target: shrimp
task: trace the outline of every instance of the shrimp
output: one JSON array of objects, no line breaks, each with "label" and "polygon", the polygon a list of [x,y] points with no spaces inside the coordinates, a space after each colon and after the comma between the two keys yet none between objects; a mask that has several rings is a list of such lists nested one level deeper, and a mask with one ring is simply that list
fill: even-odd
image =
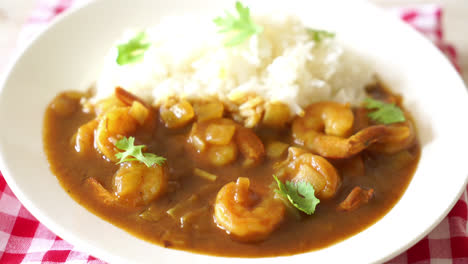
[{"label": "shrimp", "polygon": [[113,95],[99,101],[95,105],[91,106],[97,117],[115,108],[120,107],[131,106],[135,102],[137,102],[148,108],[151,108],[144,101],[133,94],[120,87],[116,87]]},{"label": "shrimp", "polygon": [[371,126],[364,129],[351,136],[348,135],[352,132],[354,118],[351,110],[348,106],[333,102],[321,102],[313,104],[306,108],[305,115],[294,120],[292,126],[292,133],[296,143],[305,147],[315,153],[328,158],[344,158],[352,156],[367,148],[371,144],[376,142],[386,134],[388,134],[388,130],[386,126],[382,125]]},{"label": "shrimp", "polygon": [[263,143],[253,131],[240,125],[229,119],[220,118],[218,119],[212,119],[200,122],[194,123],[187,142],[193,146],[198,156],[204,161],[216,166],[223,166],[234,162],[237,158],[239,151],[244,158],[243,166],[247,167],[251,167],[261,163],[265,155],[265,151]]},{"label": "shrimp", "polygon": [[286,160],[276,163],[274,167],[276,174],[280,179],[289,180],[293,182],[303,182],[301,181],[309,182],[313,187],[315,191],[315,195],[320,199],[329,199],[335,195],[341,183],[341,179],[333,165],[324,158],[320,156],[309,153],[299,148],[293,147],[288,148],[288,156]]},{"label": "shrimp", "polygon": [[254,192],[250,187],[250,183],[249,178],[239,177],[236,183],[231,182],[222,187],[218,193],[216,198],[214,210],[214,217],[215,221],[218,226],[236,239],[246,242],[256,242],[264,239],[277,228],[284,218],[285,210],[284,204],[280,201],[273,198],[273,194],[266,195],[259,192]]},{"label": "shrimp", "polygon": [[246,167],[250,167],[255,166],[262,162],[263,158],[265,155],[265,150],[264,146],[262,142],[259,138],[252,130],[239,125],[236,131],[235,136],[235,140],[240,151],[243,155],[245,159],[243,165]]},{"label": "shrimp", "polygon": [[75,147],[76,152],[81,153],[79,154],[87,153],[91,150],[93,150],[94,134],[94,132],[97,127],[99,122],[95,119],[92,120],[79,127],[74,137],[75,144],[74,149]]},{"label": "shrimp", "polygon": [[[416,132],[411,118],[408,112],[404,111],[404,114],[406,121],[388,125],[384,136],[378,140],[378,141],[368,148],[369,151],[374,152],[388,154],[393,154],[411,147],[416,141]],[[374,86],[370,86],[366,88],[368,94],[372,97],[387,103],[394,104],[403,109],[402,104],[403,97],[393,93],[385,87],[378,85]]]},{"label": "shrimp", "polygon": [[166,168],[161,166],[155,165],[148,167],[144,164],[139,162],[125,162],[127,163],[122,163],[119,169],[114,175],[112,185],[112,191],[107,190],[105,187],[94,178],[87,178],[84,182],[91,191],[92,195],[98,200],[108,206],[118,206],[124,208],[131,208],[148,204],[161,196],[167,191],[168,181],[168,174]]},{"label": "shrimp", "polygon": [[98,182],[95,178],[91,177],[86,179],[84,182],[84,185],[91,191],[92,197],[93,197],[98,201],[104,203],[104,204],[109,206],[114,205],[116,205],[117,199],[113,194],[103,187],[101,183]]},{"label": "shrimp", "polygon": [[90,112],[94,112],[95,116],[100,116],[108,111],[117,107],[123,107],[128,106],[125,104],[117,98],[114,93],[114,95],[96,102],[96,104],[86,103],[87,111]]},{"label": "shrimp", "polygon": [[101,117],[95,133],[95,145],[100,152],[110,161],[117,162],[118,160],[115,155],[115,154],[119,152],[115,145],[118,140],[123,137],[129,135],[136,130],[137,126],[137,121],[129,115],[127,107],[119,107],[108,111]]},{"label": "shrimp", "polygon": [[[97,119],[99,122],[95,131],[94,142],[97,149],[107,159],[113,162],[117,162],[119,160],[114,155],[119,152],[115,145],[118,140],[123,137],[129,136],[136,132],[137,128],[143,128],[149,131],[154,130],[154,114],[151,108],[139,99],[121,88],[117,87],[115,93],[116,97],[126,106],[122,106],[108,107],[109,109],[98,116]],[[127,106],[129,103],[132,106]]]},{"label": "shrimp", "polygon": [[119,98],[119,101],[128,106],[131,106],[134,102],[138,102],[148,108],[150,107],[143,101],[143,100],[131,93],[127,91],[121,87],[116,87],[115,90],[115,95],[118,100]]},{"label": "shrimp", "polygon": [[387,126],[385,135],[381,138],[378,141],[368,148],[371,152],[383,153],[388,154],[393,154],[400,151],[407,149],[412,146],[415,142],[416,135],[414,127],[411,121],[407,119],[407,121],[399,123],[392,124]]},{"label": "shrimp", "polygon": [[127,163],[122,163],[119,169],[115,174],[113,180],[113,187],[114,195],[116,196],[120,203],[133,207],[147,204],[161,196],[166,191],[168,180],[167,170],[163,167],[156,164],[150,167],[148,167],[144,164],[140,162],[125,162]]}]

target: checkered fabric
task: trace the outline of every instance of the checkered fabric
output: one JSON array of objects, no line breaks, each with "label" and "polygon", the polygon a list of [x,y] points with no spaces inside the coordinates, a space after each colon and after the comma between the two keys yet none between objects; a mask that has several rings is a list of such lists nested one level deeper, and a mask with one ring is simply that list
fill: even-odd
[{"label": "checkered fabric", "polygon": [[[91,263],[95,264],[104,262],[78,250],[73,246],[57,236],[35,219],[17,199],[8,186],[0,172],[0,263],[14,264],[19,263]],[[467,221],[468,215],[467,190],[463,194],[449,214],[431,233],[405,252],[386,263],[399,264],[439,263],[444,264],[468,264],[468,242]],[[443,51],[460,72],[460,69],[457,64],[457,54],[454,47],[444,42],[442,25],[441,21],[442,15],[442,8],[432,6],[420,6],[412,9],[402,8],[390,10],[430,39]],[[81,5],[88,0],[39,0],[37,6],[22,30],[18,42],[18,46],[24,45],[32,36],[43,28],[57,15],[74,5]]]},{"label": "checkered fabric", "polygon": [[58,263],[83,263],[100,264],[104,262],[89,255],[75,250],[73,246],[53,233],[43,225],[33,216],[28,211],[17,199],[6,183],[2,175],[0,173],[0,263],[10,264],[21,263],[27,263],[34,264],[45,263],[49,264]]}]

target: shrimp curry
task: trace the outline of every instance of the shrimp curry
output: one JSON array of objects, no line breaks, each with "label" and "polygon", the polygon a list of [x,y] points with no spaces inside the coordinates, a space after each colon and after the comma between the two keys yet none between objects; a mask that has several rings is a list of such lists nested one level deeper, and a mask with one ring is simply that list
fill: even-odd
[{"label": "shrimp curry", "polygon": [[[246,127],[236,118],[235,109],[215,99],[195,100],[171,99],[159,106],[153,106],[118,86],[113,97],[91,104],[87,93],[65,92],[57,95],[47,108],[44,123],[44,144],[50,167],[66,191],[79,203],[95,214],[117,226],[143,239],[166,247],[213,255],[244,257],[260,257],[296,254],[326,247],[359,232],[378,220],[390,210],[403,194],[416,168],[421,150],[410,114],[402,106],[402,98],[390,92],[379,83],[366,88],[368,99],[359,106],[334,102],[319,102],[308,105],[301,116],[291,116],[288,107],[280,103],[270,103],[256,127]],[[401,116],[393,120],[379,119],[381,106],[398,110]]]}]

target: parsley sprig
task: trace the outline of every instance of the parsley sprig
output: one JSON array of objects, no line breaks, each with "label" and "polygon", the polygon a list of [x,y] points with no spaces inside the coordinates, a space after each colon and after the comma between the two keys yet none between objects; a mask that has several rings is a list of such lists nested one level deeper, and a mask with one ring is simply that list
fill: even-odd
[{"label": "parsley sprig", "polygon": [[310,183],[303,181],[295,183],[287,180],[285,184],[280,181],[274,174],[273,176],[278,185],[278,189],[275,189],[275,192],[284,197],[288,199],[290,203],[300,210],[309,215],[314,214],[316,206],[320,203],[319,199],[315,197],[315,192],[313,187]]},{"label": "parsley sprig", "polygon": [[117,46],[118,52],[118,56],[116,62],[120,65],[130,64],[138,62],[142,60],[146,51],[151,45],[151,44],[146,41],[147,36],[145,32],[140,32],[126,43]]},{"label": "parsley sprig", "polygon": [[144,163],[147,167],[151,167],[152,165],[157,164],[161,166],[166,160],[166,158],[156,155],[152,153],[142,153],[142,149],[146,147],[145,145],[141,145],[135,146],[134,143],[135,137],[124,137],[116,142],[115,145],[117,148],[124,151],[116,154],[115,157],[121,160],[117,164],[128,161],[139,161]]},{"label": "parsley sprig", "polygon": [[250,16],[250,11],[248,7],[244,6],[238,1],[235,6],[238,16],[233,15],[226,10],[226,17],[217,17],[212,21],[219,27],[218,33],[231,33],[230,37],[224,44],[225,46],[230,47],[241,44],[253,35],[263,33],[263,29],[260,25],[255,24]]},{"label": "parsley sprig", "polygon": [[394,104],[390,104],[370,98],[366,98],[364,102],[367,109],[376,109],[375,111],[368,113],[368,117],[377,122],[384,124],[390,124],[394,123],[406,121],[403,111],[399,107]]},{"label": "parsley sprig", "polygon": [[310,28],[307,28],[306,31],[315,42],[319,43],[326,38],[333,38],[335,35],[335,33],[323,30],[319,30]]}]

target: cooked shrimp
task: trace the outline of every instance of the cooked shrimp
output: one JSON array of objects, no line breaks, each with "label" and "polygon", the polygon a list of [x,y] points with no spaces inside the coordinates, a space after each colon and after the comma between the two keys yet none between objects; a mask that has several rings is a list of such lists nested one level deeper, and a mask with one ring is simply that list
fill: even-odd
[{"label": "cooked shrimp", "polygon": [[103,187],[101,183],[100,183],[94,178],[90,177],[85,180],[84,183],[91,192],[93,198],[94,196],[96,200],[101,202],[107,205],[116,205],[117,199],[113,194]]},{"label": "cooked shrimp", "polygon": [[164,167],[156,165],[149,167],[139,162],[127,162],[121,164],[121,166],[114,176],[112,186],[113,192],[108,190],[94,178],[87,178],[84,183],[88,186],[95,198],[107,205],[112,206],[134,207],[138,206],[145,205],[156,199],[166,192],[168,181],[167,172]]},{"label": "cooked shrimp", "polygon": [[385,135],[381,138],[369,148],[370,151],[375,152],[388,154],[392,154],[406,149],[412,146],[415,142],[416,135],[414,127],[411,121],[407,119],[407,121],[399,123],[392,124],[387,126]]},{"label": "cooked shrimp", "polygon": [[352,211],[357,209],[361,206],[369,202],[369,200],[373,197],[374,193],[374,189],[365,190],[358,186],[356,186],[349,194],[344,201],[342,201],[339,205],[337,209],[343,211]]},{"label": "cooked shrimp", "polygon": [[243,166],[248,167],[258,165],[262,161],[265,154],[265,150],[262,142],[253,131],[240,125],[229,119],[220,118],[218,119],[212,119],[200,122],[194,123],[187,142],[193,146],[199,158],[213,165],[222,166],[232,163],[237,159],[238,152],[240,152],[244,158]]},{"label": "cooked shrimp", "polygon": [[99,122],[95,134],[94,141],[98,151],[102,153],[106,159],[115,162],[119,160],[114,155],[119,152],[115,145],[115,144],[120,138],[132,135],[136,131],[138,127],[143,128],[148,131],[154,130],[155,125],[154,118],[154,114],[151,107],[147,106],[144,102],[121,88],[117,87],[115,93],[116,96],[123,104],[131,106],[122,106],[108,107],[108,109],[96,118]]},{"label": "cooked shrimp", "polygon": [[128,106],[131,106],[134,102],[138,102],[148,108],[150,108],[150,106],[145,103],[142,99],[120,87],[116,87],[114,92],[117,99],[118,99],[124,104]]},{"label": "cooked shrimp", "polygon": [[313,152],[322,156],[330,158],[344,158],[349,157],[358,153],[366,148],[371,144],[376,142],[387,133],[387,128],[383,125],[379,125],[368,127],[349,137],[347,136],[352,132],[354,116],[349,106],[333,102],[321,102],[308,106],[305,112],[305,115],[294,120],[292,127],[292,133],[296,143],[304,146]]},{"label": "cooked shrimp", "polygon": [[115,144],[119,139],[125,136],[128,136],[134,132],[137,128],[138,123],[134,118],[129,115],[129,107],[118,107],[120,108],[115,108],[103,114],[99,119],[99,123],[96,130],[95,137],[95,144],[98,150],[110,161],[117,162],[118,160],[114,155],[120,151],[116,148]]},{"label": "cooked shrimp", "polygon": [[229,234],[242,241],[249,242],[260,241],[264,239],[275,230],[284,218],[285,208],[282,202],[273,198],[273,194],[263,194],[260,192],[254,192],[250,187],[250,182],[248,178],[239,177],[236,183],[231,182],[222,187],[218,193],[215,201],[214,214],[216,224],[223,229]]},{"label": "cooked shrimp", "polygon": [[305,109],[305,115],[302,121],[307,128],[317,131],[324,131],[324,133],[328,135],[344,137],[348,136],[351,131],[353,124],[354,120],[354,116],[352,111],[349,105],[347,105],[335,102],[321,102],[312,104]]},{"label": "cooked shrimp", "polygon": [[275,164],[274,167],[276,174],[280,179],[289,180],[295,182],[305,181],[310,183],[314,188],[316,196],[320,199],[327,199],[333,197],[336,193],[341,183],[341,180],[335,168],[323,157],[309,153],[299,148],[294,147],[290,147],[288,151],[288,156],[286,160]]},{"label": "cooked shrimp", "polygon": [[99,101],[94,104],[89,103],[89,101],[86,105],[88,113],[89,112],[93,112],[98,116],[99,116],[105,113],[114,108],[128,106],[125,104],[117,98],[115,94],[107,98],[103,99]]},{"label": "cooked shrimp", "polygon": [[121,164],[121,166],[114,176],[113,181],[113,188],[114,194],[118,199],[120,203],[133,207],[143,205],[145,205],[161,196],[166,190],[168,179],[167,171],[163,167],[156,164],[150,167],[148,167],[144,164],[140,162],[127,162]]},{"label": "cooked shrimp", "polygon": [[247,167],[255,166],[259,164],[263,159],[265,155],[265,150],[264,146],[262,142],[256,134],[250,129],[243,127],[239,125],[237,128],[235,135],[235,140],[240,152],[242,153],[245,159],[243,165]]},{"label": "cooked shrimp", "polygon": [[94,144],[94,134],[95,130],[97,127],[99,122],[95,119],[92,120],[79,127],[77,132],[74,137],[75,141],[75,145],[74,147],[77,152],[81,154],[87,153],[91,150],[93,150]]}]

